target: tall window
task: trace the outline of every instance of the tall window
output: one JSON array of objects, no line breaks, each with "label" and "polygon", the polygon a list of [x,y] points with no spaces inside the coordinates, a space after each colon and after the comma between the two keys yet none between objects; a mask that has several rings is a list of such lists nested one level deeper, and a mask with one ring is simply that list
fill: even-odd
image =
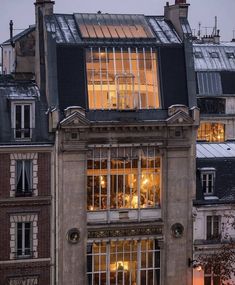
[{"label": "tall window", "polygon": [[204,140],[210,142],[223,142],[225,139],[225,125],[220,123],[206,123],[202,122],[198,130],[198,134],[197,139],[200,140]]},{"label": "tall window", "polygon": [[32,192],[32,160],[17,160],[16,163],[16,196],[26,195],[30,195]]},{"label": "tall window", "polygon": [[88,246],[87,263],[88,284],[91,285],[107,284],[112,285],[160,285],[160,251],[155,240],[129,240],[126,241],[96,242]]},{"label": "tall window", "polygon": [[206,236],[207,240],[219,240],[220,236],[220,217],[216,215],[214,216],[207,216],[206,232]]},{"label": "tall window", "polygon": [[32,249],[31,251],[32,245],[32,223],[30,222],[18,222],[17,225],[17,257],[21,257],[20,258],[24,257],[28,257],[32,255]]},{"label": "tall window", "polygon": [[201,171],[201,182],[204,195],[210,195],[214,194],[215,178],[215,169],[211,170],[203,171]]},{"label": "tall window", "polygon": [[31,133],[32,125],[32,121],[31,123],[32,117],[32,108],[31,104],[18,104],[14,105],[14,114],[15,122],[14,120],[15,138],[18,139],[30,139],[32,135]]},{"label": "tall window", "polygon": [[97,148],[90,152],[88,160],[87,173],[87,188],[88,196],[87,207],[89,211],[97,210],[101,210],[127,208],[140,208],[157,207],[160,203],[160,158],[156,156],[156,151],[154,147],[132,148],[124,148]]},{"label": "tall window", "polygon": [[86,51],[86,61],[89,103],[89,109],[117,109],[121,110],[136,109],[155,109],[160,107],[159,94],[159,85],[157,69],[157,61],[156,52],[151,48],[96,48],[98,49],[91,48]]},{"label": "tall window", "polygon": [[210,266],[206,266],[205,270],[204,271],[204,285],[218,285],[222,284],[220,282],[220,273],[218,269],[216,270],[214,269]]}]

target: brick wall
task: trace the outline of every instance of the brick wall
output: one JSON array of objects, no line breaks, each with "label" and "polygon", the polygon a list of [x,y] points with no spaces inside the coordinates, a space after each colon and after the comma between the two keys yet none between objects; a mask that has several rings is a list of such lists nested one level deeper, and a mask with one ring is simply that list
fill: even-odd
[{"label": "brick wall", "polygon": [[10,154],[6,153],[7,154],[0,154],[0,183],[1,181],[0,188],[0,199],[8,198],[9,197],[10,189]]},{"label": "brick wall", "polygon": [[51,177],[51,169],[50,165],[51,157],[50,153],[39,153],[38,156],[38,190],[39,196],[45,196],[50,195]]}]

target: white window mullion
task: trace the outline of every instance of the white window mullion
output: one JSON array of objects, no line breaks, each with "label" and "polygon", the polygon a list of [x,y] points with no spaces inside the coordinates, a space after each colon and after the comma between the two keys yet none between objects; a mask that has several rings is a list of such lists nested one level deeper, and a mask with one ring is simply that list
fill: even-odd
[{"label": "white window mullion", "polygon": [[110,89],[109,74],[109,67],[108,56],[108,52],[107,48],[105,48],[105,52],[106,66],[106,74],[107,82],[108,92],[108,96],[107,100],[108,102],[107,106],[108,104],[108,108],[110,111],[111,107],[111,98]]},{"label": "white window mullion", "polygon": [[141,273],[141,240],[138,240],[137,243],[137,285],[144,285],[142,284],[141,283],[141,277],[140,279],[141,275],[140,277]]},{"label": "white window mullion", "polygon": [[160,103],[160,98],[156,96],[159,94],[156,94],[157,86],[156,81],[158,80],[159,82],[158,78],[155,78],[155,74],[156,76],[158,75],[157,71],[156,73],[154,72],[154,68],[158,68],[156,66],[156,57],[154,60],[153,56],[153,52],[152,48],[150,48],[151,56],[151,61],[152,77],[153,90],[154,104],[155,104],[154,106],[156,109],[157,105],[157,97]]},{"label": "white window mullion", "polygon": [[149,109],[148,96],[148,91],[147,78],[146,63],[146,59],[145,48],[143,48],[143,55],[144,67],[145,83],[145,88],[146,92],[145,96],[146,100],[146,108]]},{"label": "white window mullion", "polygon": [[92,75],[92,98],[94,109],[96,109],[97,108],[96,101],[95,87],[94,78],[94,72],[95,74],[94,66],[93,53],[93,49],[91,46],[90,51],[91,59],[92,71],[91,69]]},{"label": "white window mullion", "polygon": [[139,108],[142,109],[141,94],[140,78],[139,62],[139,59],[138,48],[136,48],[136,60],[137,70],[138,86],[138,94]]}]

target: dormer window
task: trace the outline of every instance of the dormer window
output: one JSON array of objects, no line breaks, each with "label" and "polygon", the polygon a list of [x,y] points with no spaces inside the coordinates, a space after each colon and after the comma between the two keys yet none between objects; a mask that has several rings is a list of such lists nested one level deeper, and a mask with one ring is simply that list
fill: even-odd
[{"label": "dormer window", "polygon": [[211,52],[210,54],[211,58],[219,58],[219,56],[218,52]]},{"label": "dormer window", "polygon": [[34,102],[13,102],[12,105],[12,126],[14,133],[14,138],[17,140],[31,140],[32,138],[32,128],[34,128]]},{"label": "dormer window", "polygon": [[212,168],[208,167],[206,168],[202,168],[200,169],[201,173],[201,182],[203,193],[205,196],[208,195],[212,195],[214,194],[215,182],[215,168]]},{"label": "dormer window", "polygon": [[195,59],[196,58],[203,58],[203,56],[202,52],[198,51],[194,52]]},{"label": "dormer window", "polygon": [[233,52],[226,52],[227,58],[230,59],[235,59],[235,53]]}]

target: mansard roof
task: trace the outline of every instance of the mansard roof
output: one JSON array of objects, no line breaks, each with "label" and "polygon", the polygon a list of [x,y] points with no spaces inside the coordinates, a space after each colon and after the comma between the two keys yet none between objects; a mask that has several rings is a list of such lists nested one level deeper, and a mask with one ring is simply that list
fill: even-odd
[{"label": "mansard roof", "polygon": [[[30,25],[28,28],[17,34],[12,38],[12,41],[15,42],[34,31],[35,31],[35,25]],[[2,46],[6,45],[10,45],[11,43],[11,39],[9,39],[5,41],[0,45]]]},{"label": "mansard roof", "polygon": [[[29,145],[49,143],[52,142],[52,138],[48,132],[48,125],[46,112],[47,110],[47,105],[44,99],[40,94],[39,89],[35,82],[31,80],[16,80],[10,75],[5,76],[1,75],[0,78],[0,145]],[[31,114],[32,118],[35,122],[35,127],[33,130],[33,135],[31,140],[25,141],[15,140],[13,135],[14,131],[12,123],[13,110],[11,109],[12,105],[11,103],[15,103],[22,104],[30,102],[34,102],[34,107],[35,113]]]},{"label": "mansard roof", "polygon": [[[180,44],[181,42],[180,38],[170,22],[165,20],[163,16],[150,16],[131,14],[105,14],[99,13],[95,14],[81,13],[77,14],[56,14],[46,17],[46,23],[47,31],[53,33],[58,44],[78,44],[117,43],[127,43],[146,44],[150,43],[159,44]],[[186,32],[189,32],[189,25],[184,22],[182,26]]]},{"label": "mansard roof", "polygon": [[[196,176],[196,199],[194,202],[195,205],[203,205],[218,204],[235,203],[235,142],[226,142],[224,143],[197,143],[197,156],[196,165],[197,169]],[[202,171],[207,172],[214,172],[214,191],[213,195],[204,195],[201,182],[201,175]]]}]

